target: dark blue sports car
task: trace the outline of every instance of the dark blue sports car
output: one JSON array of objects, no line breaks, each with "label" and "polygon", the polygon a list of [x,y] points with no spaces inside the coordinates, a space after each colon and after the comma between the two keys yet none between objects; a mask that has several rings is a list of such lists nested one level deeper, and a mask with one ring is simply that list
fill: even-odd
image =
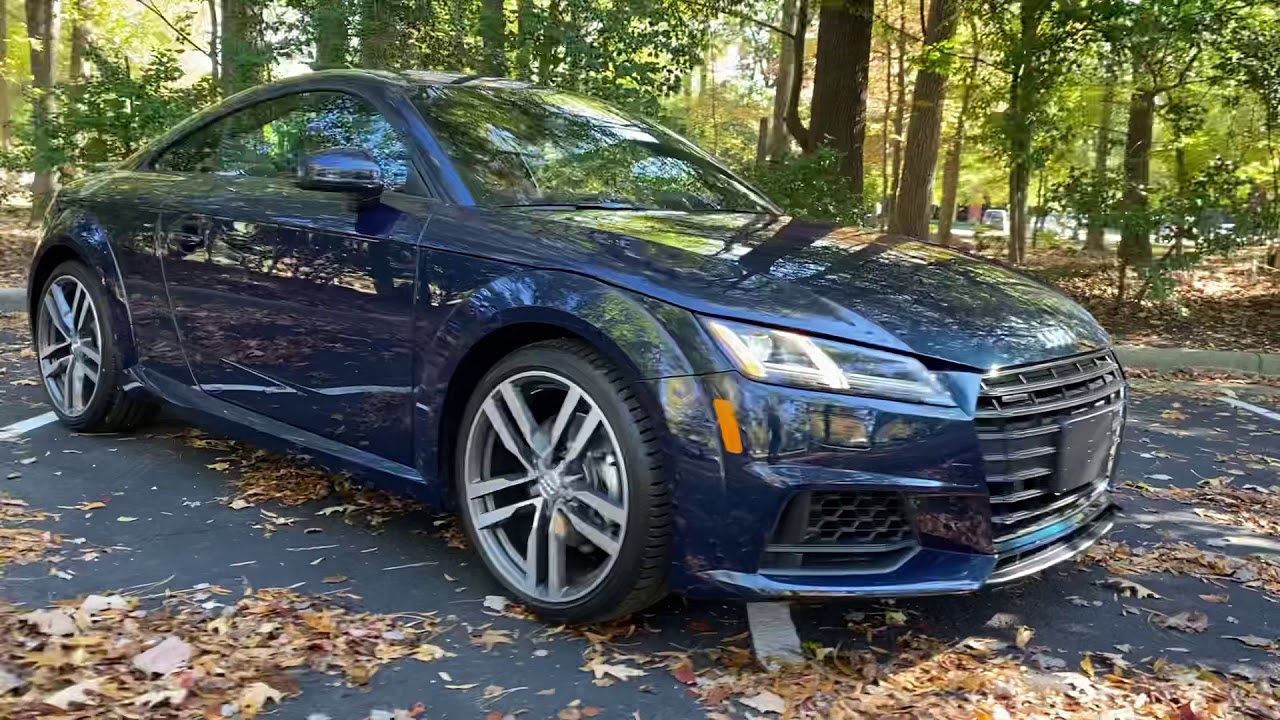
[{"label": "dark blue sports car", "polygon": [[67,426],[83,432],[117,431],[137,425],[162,401],[202,423],[320,459],[329,466],[396,483],[435,507],[456,509],[482,559],[506,588],[542,615],[572,621],[600,620],[636,611],[669,592],[758,598],[910,595],[969,591],[1028,575],[1079,553],[1112,526],[1111,484],[1127,389],[1106,335],[1086,311],[1049,287],[1007,268],[925,242],[787,219],[768,199],[696,147],[656,125],[584,97],[503,80],[434,74],[334,71],[293,78],[246,91],[191,118],[117,167],[65,187],[50,210],[31,273],[30,307],[41,372],[52,404]]}]

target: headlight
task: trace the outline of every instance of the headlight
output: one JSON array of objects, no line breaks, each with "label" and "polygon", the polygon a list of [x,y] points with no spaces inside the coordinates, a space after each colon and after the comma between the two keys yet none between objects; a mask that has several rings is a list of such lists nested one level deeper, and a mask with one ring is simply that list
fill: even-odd
[{"label": "headlight", "polygon": [[945,406],[955,406],[954,398],[937,376],[913,358],[810,337],[800,334],[717,319],[705,319],[704,323],[713,337],[742,373],[754,379],[783,385],[796,386]]}]

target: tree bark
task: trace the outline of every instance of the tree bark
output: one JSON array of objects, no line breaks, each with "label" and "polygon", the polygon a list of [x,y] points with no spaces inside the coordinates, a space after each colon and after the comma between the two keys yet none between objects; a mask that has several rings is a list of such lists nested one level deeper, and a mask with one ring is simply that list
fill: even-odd
[{"label": "tree bark", "polygon": [[957,207],[958,188],[967,117],[972,102],[972,89],[977,73],[980,54],[979,33],[976,24],[973,28],[974,45],[972,49],[973,55],[961,89],[960,107],[954,133],[949,146],[943,173],[943,197],[939,215],[938,243],[950,246],[952,229]]},{"label": "tree bark", "polygon": [[[1113,64],[1108,61],[1104,75],[1104,84],[1099,119],[1099,123],[1094,145],[1094,160],[1093,183],[1097,199],[1100,201],[1107,182],[1108,162],[1111,145],[1112,119],[1113,115],[1112,110],[1116,92],[1116,75]],[[1084,249],[1086,253],[1102,254],[1106,252],[1105,241],[1106,209],[1096,203],[1090,209]]]},{"label": "tree bark", "polygon": [[223,0],[221,26],[222,74],[223,94],[230,95],[265,81],[270,59],[265,46],[262,7],[263,3],[255,0]]},{"label": "tree bark", "polygon": [[1126,220],[1122,229],[1119,253],[1121,260],[1132,266],[1150,266],[1152,255],[1148,223],[1145,218],[1148,208],[1147,192],[1149,183],[1150,161],[1154,119],[1154,92],[1145,88],[1135,88],[1130,97],[1128,115],[1128,126],[1125,151],[1125,184],[1121,201],[1121,210]]},{"label": "tree bark", "polygon": [[882,202],[879,225],[883,229],[887,229],[888,214],[891,201],[889,194],[889,157],[890,135],[890,121],[893,96],[893,42],[886,38],[885,43],[885,67],[886,89],[884,104],[884,112],[882,126],[881,181],[880,194]]},{"label": "tree bark", "polygon": [[863,162],[867,84],[870,56],[874,0],[838,0],[823,4],[820,13],[810,130],[814,148],[825,145],[842,153],[841,171],[850,182],[855,194],[861,195],[864,187]]},{"label": "tree bark", "polygon": [[86,15],[87,3],[83,0],[75,0],[74,7],[74,23],[72,27],[68,77],[68,82],[73,84],[81,82],[87,78],[86,57],[90,41],[90,29]]},{"label": "tree bark", "polygon": [[222,85],[221,78],[221,61],[219,49],[219,17],[217,0],[207,0],[210,30],[208,56],[211,62],[211,77],[215,85],[221,90]]},{"label": "tree bark", "polygon": [[312,21],[315,34],[316,53],[313,69],[318,70],[347,67],[350,38],[350,29],[348,21],[350,11],[347,0],[317,0],[314,7]]},{"label": "tree bark", "polygon": [[32,223],[42,218],[56,189],[55,164],[52,160],[52,143],[50,123],[55,109],[53,93],[57,66],[56,58],[59,41],[60,0],[25,0],[27,34],[33,41],[30,45],[30,64],[32,72],[34,98],[32,112],[35,157],[33,165],[34,175],[32,185]]},{"label": "tree bark", "polygon": [[[10,149],[12,134],[12,107],[10,97],[11,88],[7,76],[7,72],[0,71],[0,149],[6,151]],[[0,10],[0,70],[7,70],[6,60],[8,51],[8,13]]]},{"label": "tree bark", "polygon": [[795,59],[791,84],[789,89],[790,93],[785,121],[787,129],[803,153],[809,154],[813,150],[812,133],[804,125],[799,113],[799,101],[804,81],[807,30],[809,22],[809,0],[798,0],[794,29],[793,52]]},{"label": "tree bark", "polygon": [[504,0],[481,0],[479,28],[484,50],[484,72],[490,75],[500,77],[505,76],[508,71],[506,55],[506,23],[504,7]]},{"label": "tree bark", "polygon": [[[515,76],[520,79],[530,79],[533,66],[532,60],[534,44],[537,36],[535,32],[536,23],[535,16],[534,0],[517,0],[517,16],[515,62]],[[685,84],[686,94],[690,93],[689,76],[685,76]]]},{"label": "tree bark", "polygon": [[[793,39],[785,36],[781,36],[778,64],[775,81],[772,117],[767,149],[769,158],[774,162],[780,162],[785,158],[788,147],[788,137],[785,124],[791,84],[794,73],[795,56]],[[781,28],[791,33],[795,33],[796,5],[797,0],[783,0]]]},{"label": "tree bark", "polygon": [[[888,199],[888,215],[892,218],[892,210],[899,189],[903,146],[903,129],[905,110],[906,68],[906,35],[899,31],[896,36],[897,61],[896,80],[896,95],[893,119],[892,166]],[[905,25],[905,1],[899,0],[899,29]]]},{"label": "tree bark", "polygon": [[1011,263],[1021,263],[1025,257],[1026,244],[1028,195],[1031,170],[1034,131],[1029,114],[1038,101],[1037,88],[1039,84],[1034,76],[1040,69],[1029,59],[1040,40],[1038,36],[1040,23],[1044,15],[1051,8],[1052,0],[1023,0],[1019,10],[1019,34],[1017,59],[1012,69],[1010,84],[1009,106],[1005,113],[1005,123],[1008,135],[1010,159],[1009,181],[1010,185],[1009,231],[1007,257]]},{"label": "tree bark", "polygon": [[[923,67],[917,74],[913,92],[912,109],[907,133],[906,152],[899,186],[889,227],[889,233],[925,240],[929,239],[929,217],[937,159],[941,138],[941,127],[947,79],[944,73],[932,67]],[[924,39],[926,48],[935,47],[950,40],[955,30],[957,9],[950,0],[931,0]]]}]

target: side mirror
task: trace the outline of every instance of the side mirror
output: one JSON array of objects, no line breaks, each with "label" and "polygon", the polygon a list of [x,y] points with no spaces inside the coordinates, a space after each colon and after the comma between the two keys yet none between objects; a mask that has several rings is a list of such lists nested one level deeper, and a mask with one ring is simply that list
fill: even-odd
[{"label": "side mirror", "polygon": [[297,183],[299,188],[317,191],[346,193],[365,198],[379,196],[384,188],[381,167],[369,152],[361,148],[343,147],[322,150],[305,156],[301,159]]}]

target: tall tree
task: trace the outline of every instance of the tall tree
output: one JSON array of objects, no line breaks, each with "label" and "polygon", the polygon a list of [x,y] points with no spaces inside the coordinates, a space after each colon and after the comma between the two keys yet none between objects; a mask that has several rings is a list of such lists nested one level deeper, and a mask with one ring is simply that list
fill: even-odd
[{"label": "tall tree", "polygon": [[958,10],[955,0],[931,0],[924,37],[924,63],[916,75],[901,178],[889,227],[891,233],[927,240],[929,235],[929,219],[937,159],[941,138],[942,117],[950,56],[942,51],[955,33]]},{"label": "tall tree", "polygon": [[90,40],[90,27],[87,15],[88,3],[84,0],[73,0],[72,24],[68,79],[72,83],[77,83],[87,78],[86,57],[88,52]]},{"label": "tall tree", "polygon": [[312,25],[314,29],[316,51],[313,69],[319,70],[346,67],[348,63],[348,53],[350,41],[349,17],[351,12],[348,0],[316,0],[312,13]]},{"label": "tall tree", "polygon": [[1092,185],[1093,194],[1097,201],[1092,203],[1087,221],[1088,222],[1084,251],[1088,253],[1105,253],[1105,227],[1108,214],[1101,201],[1105,195],[1104,190],[1108,182],[1108,164],[1112,143],[1112,107],[1115,102],[1118,77],[1116,63],[1107,57],[1103,62],[1103,88],[1099,112],[1099,118],[1094,143],[1094,163]]},{"label": "tall tree", "polygon": [[960,105],[953,134],[949,144],[943,174],[943,194],[939,215],[938,243],[945,245],[950,245],[952,225],[956,214],[960,170],[964,146],[967,120],[972,102],[973,91],[977,76],[979,62],[981,55],[981,35],[975,22],[970,22],[972,45],[970,63],[961,85]]},{"label": "tall tree", "polygon": [[222,88],[221,73],[221,59],[219,45],[219,17],[217,0],[207,0],[207,8],[209,16],[209,43],[207,54],[211,63],[211,77],[216,87]]},{"label": "tall tree", "polygon": [[841,171],[848,178],[856,195],[862,195],[864,184],[863,177],[867,87],[873,24],[874,0],[829,0],[822,5],[820,12],[810,129],[814,146],[826,145],[842,153]]},{"label": "tall tree", "polygon": [[788,137],[785,125],[787,109],[794,72],[794,65],[797,61],[794,41],[797,0],[782,0],[782,14],[780,28],[787,34],[780,34],[778,40],[780,44],[775,82],[771,124],[767,147],[769,158],[776,163],[782,161],[787,153]]},{"label": "tall tree", "polygon": [[506,52],[506,20],[504,8],[504,0],[480,0],[480,11],[479,32],[484,46],[483,67],[484,72],[493,76],[505,76],[508,70]]},{"label": "tall tree", "polygon": [[263,13],[263,3],[258,0],[223,0],[221,23],[221,78],[224,95],[229,95],[265,81],[271,58],[265,40]]},{"label": "tall tree", "polygon": [[8,14],[5,8],[0,8],[0,150],[6,151],[10,149],[12,134],[12,108],[10,95],[11,91],[9,80],[10,67],[8,61]]},{"label": "tall tree", "polygon": [[52,120],[55,109],[54,90],[61,9],[59,0],[25,0],[27,33],[30,38],[30,62],[33,80],[32,120],[34,140],[34,172],[32,186],[32,221],[42,218],[56,188],[55,170],[58,164],[53,156],[52,131]]},{"label": "tall tree", "polygon": [[907,73],[906,67],[907,44],[905,0],[898,0],[898,28],[894,31],[897,63],[894,75],[894,87],[895,91],[893,111],[892,165],[887,192],[887,215],[891,218],[893,205],[896,199],[901,176],[901,168],[904,139],[904,122],[906,101]]}]

